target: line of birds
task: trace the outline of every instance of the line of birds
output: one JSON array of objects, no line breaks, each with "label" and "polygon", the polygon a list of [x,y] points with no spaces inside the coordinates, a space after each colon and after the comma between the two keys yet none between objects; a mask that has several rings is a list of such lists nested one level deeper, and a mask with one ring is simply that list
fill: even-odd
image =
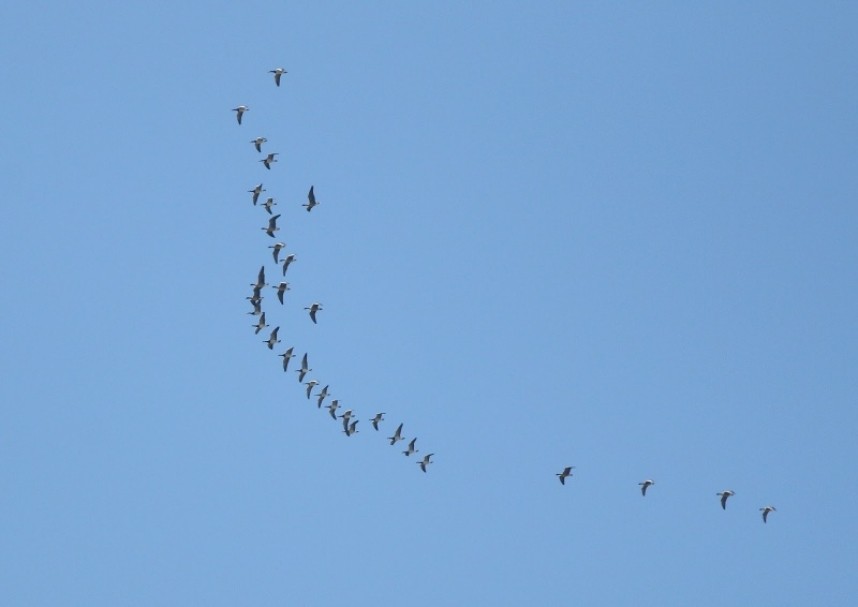
[{"label": "line of birds", "polygon": [[[561,472],[554,475],[558,477],[561,484],[565,485],[566,479],[573,476],[572,470],[575,469],[575,466],[566,466]],[[720,497],[720,502],[722,509],[726,510],[726,506],[728,498],[736,494],[733,490],[728,489],[715,494]],[[762,514],[763,523],[767,523],[768,514],[777,510],[774,506],[769,505],[758,509]],[[640,486],[642,496],[646,497],[647,489],[656,483],[651,479],[647,479],[637,484]]]},{"label": "line of birds", "polygon": [[[258,271],[256,281],[251,284],[252,294],[246,298],[254,308],[247,314],[259,317],[253,326],[256,335],[268,327],[266,313],[262,308],[263,287],[270,286],[276,291],[279,302],[283,306],[285,293],[290,290],[290,284],[284,280],[275,285],[266,283],[265,264]],[[315,398],[319,409],[331,395],[329,385],[325,385],[314,396],[313,391],[321,383],[313,378],[305,382],[306,375],[314,369],[309,367],[308,353],[303,353],[300,368],[294,370],[298,375],[298,382],[305,386],[307,399]],[[276,223],[282,214],[273,215],[272,207],[277,205],[273,197],[268,197],[263,204],[258,205],[260,197],[266,190],[263,183],[259,183],[250,190],[253,206],[262,206],[270,217],[266,226],[259,228],[273,239],[280,228]],[[344,433],[348,438],[359,432],[357,428],[359,421],[351,408],[338,415],[341,406],[339,400],[331,398],[325,407],[332,419],[341,420]],[[287,254],[281,259],[280,255],[287,245],[279,241],[268,247],[272,252],[274,263],[280,267],[284,278],[290,265],[298,259],[294,253]],[[281,340],[279,336],[280,326],[275,326],[263,341],[271,351]],[[317,325],[317,315],[324,309],[319,301],[304,307],[313,323]],[[392,435],[386,438],[391,446],[406,439],[403,435],[404,423],[400,423]],[[296,357],[294,345],[281,354],[283,371],[288,372],[290,360]],[[312,184],[307,195],[307,202],[302,205],[309,213],[318,204]],[[433,453],[428,453],[416,462],[423,472],[427,472],[428,466],[432,464]],[[408,457],[420,451],[416,446],[417,438],[413,436],[402,453]],[[249,141],[258,153],[263,153],[262,146],[268,142],[267,137],[259,136]],[[385,418],[386,413],[378,412],[369,421],[375,431],[379,431],[379,425]],[[278,153],[269,153],[261,161],[268,171],[277,160]],[[235,108],[237,122],[241,126],[243,115],[251,109],[244,104]],[[281,83],[281,77],[288,72],[282,68],[271,69],[277,88]]]}]

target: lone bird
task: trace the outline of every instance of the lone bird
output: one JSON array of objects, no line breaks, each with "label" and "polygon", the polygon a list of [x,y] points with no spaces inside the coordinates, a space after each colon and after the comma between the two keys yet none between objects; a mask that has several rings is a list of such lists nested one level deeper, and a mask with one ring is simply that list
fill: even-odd
[{"label": "lone bird", "polygon": [[276,289],[278,298],[281,304],[283,304],[284,300],[283,298],[286,291],[290,290],[288,282],[281,281],[278,286],[272,288]]},{"label": "lone bird", "polygon": [[268,235],[273,238],[275,237],[275,232],[279,231],[280,228],[277,225],[277,220],[281,215],[279,214],[274,216],[269,219],[267,227],[259,228],[262,230]]},{"label": "lone bird", "polygon": [[279,329],[279,325],[272,331],[268,340],[264,340],[270,350],[273,350],[274,345],[280,342],[277,336]]},{"label": "lone bird", "polygon": [[279,264],[279,254],[282,249],[287,245],[283,242],[278,242],[268,247],[273,249],[273,256],[275,264]]},{"label": "lone bird", "polygon": [[417,462],[423,472],[427,472],[427,466],[433,462],[429,459],[435,454],[431,453],[425,456],[421,461]]},{"label": "lone bird", "polygon": [[269,70],[269,73],[274,73],[274,80],[277,87],[279,87],[281,78],[282,75],[288,73],[284,68],[277,68],[273,70]]},{"label": "lone bird", "polygon": [[270,215],[272,214],[272,210],[270,209],[278,204],[275,202],[273,197],[269,197],[262,206],[265,208],[266,212]]},{"label": "lone bird", "polygon": [[557,475],[561,483],[561,484],[565,485],[565,478],[572,476],[572,471],[576,466],[568,466],[560,473],[555,474]]},{"label": "lone bird", "polygon": [[720,501],[722,509],[726,510],[726,505],[728,498],[734,495],[734,491],[730,490],[726,490],[718,493],[716,495],[720,496]]},{"label": "lone bird", "polygon": [[327,384],[317,395],[318,399],[317,404],[317,408],[321,408],[322,403],[324,400],[328,395],[328,390],[329,386]]},{"label": "lone bird", "polygon": [[356,429],[357,423],[358,425],[359,420],[353,420],[350,424],[346,425],[344,423],[344,433],[349,437],[359,431]]},{"label": "lone bird", "polygon": [[261,183],[257,185],[252,189],[247,192],[252,193],[252,201],[254,206],[256,205],[259,197],[261,193],[267,191],[263,188],[263,184]]},{"label": "lone bird", "polygon": [[283,354],[278,355],[283,358],[283,371],[285,372],[288,370],[289,360],[295,356],[293,353],[294,347],[289,347]]},{"label": "lone bird", "polygon": [[309,213],[315,205],[316,207],[319,203],[316,200],[314,193],[314,188],[312,185],[308,193],[308,203],[301,205],[306,208]]},{"label": "lone bird", "polygon": [[319,384],[319,382],[315,380],[311,380],[305,383],[307,387],[306,391],[307,397],[307,399],[309,399],[311,394],[312,389],[317,385]]},{"label": "lone bird", "polygon": [[288,254],[283,260],[282,270],[282,274],[284,277],[289,267],[296,259],[296,254]]},{"label": "lone bird", "polygon": [[264,165],[266,169],[270,170],[271,164],[277,162],[276,156],[280,153],[269,153],[266,158],[260,160]]},{"label": "lone bird", "polygon": [[645,496],[648,488],[649,487],[655,484],[653,480],[648,479],[640,483],[638,483],[641,487],[641,491],[643,496]]},{"label": "lone bird", "polygon": [[255,327],[255,334],[257,334],[263,329],[270,326],[266,324],[265,314],[263,311],[257,324],[251,326]]},{"label": "lone bird", "polygon": [[241,105],[231,110],[237,112],[236,116],[238,124],[241,125],[242,121],[242,117],[245,112],[249,111],[250,108],[244,105]]},{"label": "lone bird", "polygon": [[399,441],[404,439],[401,434],[402,434],[403,423],[400,423],[395,432],[393,436],[387,438],[390,440],[390,446],[395,445],[395,443]]},{"label": "lone bird", "polygon": [[371,420],[373,427],[377,432],[378,430],[378,423],[384,419],[383,417],[386,413],[377,413]]},{"label": "lone bird", "polygon": [[404,455],[409,456],[412,454],[416,453],[418,451],[415,447],[415,445],[417,438],[413,438],[409,443],[407,448],[403,453]]},{"label": "lone bird", "polygon": [[337,417],[336,412],[339,407],[339,400],[334,399],[327,407],[327,408],[331,417],[336,421]]},{"label": "lone bird", "polygon": [[764,507],[759,509],[762,513],[762,517],[764,524],[767,523],[767,518],[769,513],[777,510],[774,506],[766,506]]},{"label": "lone bird", "polygon": [[261,153],[262,152],[261,148],[262,144],[267,142],[268,140],[264,137],[258,137],[253,140],[250,141],[254,146],[257,151]]},{"label": "lone bird", "polygon": [[310,317],[314,324],[317,324],[316,317],[316,312],[323,310],[320,303],[314,303],[309,307],[305,307],[304,309],[309,311]]},{"label": "lone bird", "polygon": [[301,368],[295,371],[299,374],[298,376],[299,382],[303,382],[303,380],[307,373],[313,370],[308,367],[308,355],[309,354],[305,353],[302,359]]}]

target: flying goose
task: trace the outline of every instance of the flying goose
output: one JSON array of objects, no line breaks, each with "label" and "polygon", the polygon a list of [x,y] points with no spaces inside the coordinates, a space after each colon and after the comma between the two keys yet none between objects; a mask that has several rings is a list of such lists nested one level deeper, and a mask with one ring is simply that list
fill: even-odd
[{"label": "flying goose", "polygon": [[320,383],[314,379],[304,383],[307,387],[306,389],[307,399],[309,399],[310,398],[311,392],[314,387]]},{"label": "flying goose", "polygon": [[387,438],[390,440],[390,446],[395,445],[395,443],[399,441],[405,439],[401,436],[403,425],[404,424],[400,423],[393,436]]},{"label": "flying goose", "polygon": [[277,87],[281,86],[280,85],[281,76],[286,73],[289,73],[283,68],[277,68],[273,70],[269,70],[269,73],[274,73],[274,80]]},{"label": "flying goose", "polygon": [[261,307],[261,302],[262,296],[257,298],[248,298],[254,309],[250,312],[246,314],[259,316],[263,313]]},{"label": "flying goose", "polygon": [[337,417],[336,412],[339,406],[339,400],[335,400],[337,399],[331,401],[327,408],[331,417],[336,421]]},{"label": "flying goose", "polygon": [[303,382],[303,380],[307,373],[313,370],[308,367],[308,355],[306,352],[303,356],[302,361],[301,368],[295,371],[299,374],[298,376],[299,382]]},{"label": "flying goose", "polygon": [[275,264],[279,264],[279,254],[282,249],[287,245],[283,242],[278,242],[268,247],[273,249],[273,256]]},{"label": "flying goose", "polygon": [[359,431],[356,429],[357,423],[358,425],[359,420],[355,420],[346,426],[344,423],[344,433],[349,437]]},{"label": "flying goose", "polygon": [[318,399],[317,404],[317,408],[321,408],[322,403],[324,400],[328,395],[328,390],[329,386],[327,384],[317,395]]},{"label": "flying goose", "polygon": [[284,302],[283,298],[285,291],[290,290],[289,283],[282,280],[277,287],[271,287],[277,290],[277,296],[281,304],[285,303]]},{"label": "flying goose", "polygon": [[259,320],[256,325],[252,325],[256,329],[254,334],[257,334],[263,329],[270,326],[266,324],[265,313],[263,312],[260,316]]},{"label": "flying goose", "polygon": [[427,466],[433,462],[429,459],[435,454],[431,453],[425,456],[421,461],[417,462],[423,472],[427,472]]},{"label": "flying goose", "polygon": [[409,456],[418,451],[415,447],[415,445],[417,438],[413,438],[409,443],[407,448],[405,451],[401,452],[407,456]]},{"label": "flying goose", "polygon": [[252,189],[247,192],[252,194],[252,201],[254,206],[256,205],[259,197],[261,193],[267,191],[263,188],[263,184],[261,183],[257,185]]},{"label": "flying goose", "polygon": [[258,273],[257,280],[256,282],[251,284],[255,291],[262,288],[268,284],[265,281],[265,268],[263,264],[260,269]]},{"label": "flying goose", "polygon": [[734,491],[730,490],[726,490],[718,493],[716,495],[720,496],[720,501],[722,509],[726,510],[726,505],[728,498],[734,495]]},{"label": "flying goose", "polygon": [[267,344],[269,349],[272,350],[275,344],[280,342],[277,336],[279,329],[279,325],[272,331],[268,340],[264,340]]},{"label": "flying goose", "polygon": [[269,197],[263,205],[263,206],[269,215],[271,215],[272,214],[271,207],[277,205],[276,201],[275,203],[273,197]]},{"label": "flying goose", "polygon": [[314,188],[312,185],[308,193],[308,203],[301,205],[306,208],[309,213],[315,205],[316,207],[319,203],[316,200],[314,193]]},{"label": "flying goose", "polygon": [[310,317],[314,324],[317,324],[316,317],[316,312],[323,310],[322,305],[318,302],[313,304],[309,307],[305,307],[304,309],[309,311]]},{"label": "flying goose", "polygon": [[269,153],[266,158],[260,160],[264,165],[266,169],[270,170],[271,164],[277,162],[276,156],[280,153]]},{"label": "flying goose", "polygon": [[283,354],[278,355],[283,358],[283,370],[285,373],[288,369],[289,360],[295,356],[293,353],[294,347],[289,347]]},{"label": "flying goose", "polygon": [[386,414],[382,412],[383,413],[377,413],[371,420],[373,427],[377,432],[378,430],[378,423],[384,419],[383,416]]},{"label": "flying goose", "polygon": [[274,216],[269,219],[267,227],[259,228],[262,230],[268,235],[274,239],[274,233],[280,229],[276,224],[278,219],[281,215],[279,214]]},{"label": "flying goose", "polygon": [[565,485],[565,478],[572,476],[572,471],[576,466],[566,466],[561,473],[557,473],[556,476],[558,476],[561,484]]},{"label": "flying goose", "polygon": [[283,260],[282,273],[284,277],[286,273],[290,264],[296,260],[296,254],[288,254]]},{"label": "flying goose", "polygon": [[638,484],[639,484],[641,488],[642,495],[645,496],[646,494],[647,489],[651,486],[655,484],[653,480],[648,479]]},{"label": "flying goose", "polygon": [[777,510],[774,506],[766,506],[764,507],[759,509],[762,513],[762,517],[764,524],[767,523],[767,518],[769,513]]},{"label": "flying goose", "polygon": [[262,143],[264,143],[268,141],[265,137],[258,137],[250,141],[250,143],[254,144],[255,149],[256,147],[257,152],[262,152],[261,147]]},{"label": "flying goose", "polygon": [[242,117],[244,113],[250,109],[250,108],[244,105],[241,105],[231,111],[237,112],[236,116],[239,126],[242,122]]}]

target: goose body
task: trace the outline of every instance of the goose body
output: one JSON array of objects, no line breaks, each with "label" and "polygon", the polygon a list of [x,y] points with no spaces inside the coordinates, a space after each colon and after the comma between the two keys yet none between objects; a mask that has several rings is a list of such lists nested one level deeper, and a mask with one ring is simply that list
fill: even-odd
[{"label": "goose body", "polygon": [[327,408],[331,417],[336,421],[337,417],[336,411],[339,407],[339,400],[333,399]]},{"label": "goose body", "polygon": [[269,70],[269,74],[270,73],[274,74],[274,80],[277,87],[280,87],[281,75],[288,73],[284,68],[277,68],[273,70]]},{"label": "goose body", "polygon": [[279,302],[282,304],[285,302],[283,298],[286,291],[290,290],[288,283],[282,280],[277,287],[272,287],[276,289]]},{"label": "goose body", "polygon": [[389,437],[388,438],[392,447],[397,442],[403,440],[402,434],[403,424],[401,423],[397,428],[393,436]]},{"label": "goose body", "polygon": [[293,353],[294,347],[289,347],[284,353],[279,355],[279,356],[283,357],[283,371],[285,372],[288,370],[289,360],[295,356]]},{"label": "goose body", "polygon": [[252,201],[254,206],[256,205],[259,197],[261,193],[267,191],[263,188],[263,184],[261,183],[257,185],[252,189],[247,192],[252,194]]},{"label": "goose body", "polygon": [[378,431],[378,423],[384,419],[383,417],[386,413],[377,413],[371,420],[372,425],[375,430]]},{"label": "goose body", "polygon": [[239,125],[241,125],[242,121],[243,114],[251,109],[245,105],[241,105],[231,110],[236,112],[236,118]]},{"label": "goose body", "polygon": [[305,383],[306,387],[306,391],[307,399],[309,399],[310,398],[311,392],[314,387],[319,384],[319,382],[315,380],[311,380]]},{"label": "goose body", "polygon": [[317,395],[318,400],[317,403],[317,408],[321,408],[321,406],[324,400],[328,395],[328,390],[329,386],[327,384]]},{"label": "goose body", "polygon": [[762,513],[762,517],[764,524],[767,523],[767,518],[770,512],[775,512],[776,508],[773,506],[766,506],[764,507],[759,509]]},{"label": "goose body", "polygon": [[273,238],[275,237],[275,232],[279,231],[280,228],[277,225],[277,220],[281,215],[279,214],[274,216],[269,219],[267,227],[261,228],[266,234]]},{"label": "goose body", "polygon": [[316,317],[316,312],[323,310],[322,305],[318,302],[313,304],[309,307],[305,307],[304,309],[309,311],[310,317],[314,324],[317,324]]},{"label": "goose body", "polygon": [[268,214],[270,215],[272,214],[272,210],[270,209],[278,204],[275,202],[273,197],[269,197],[263,204],[263,206]]},{"label": "goose body", "polygon": [[296,254],[288,254],[283,260],[282,271],[282,275],[285,276],[289,266],[296,260]]},{"label": "goose body", "polygon": [[648,479],[641,482],[637,484],[639,484],[641,488],[642,496],[646,497],[646,492],[649,487],[655,484],[653,480]]},{"label": "goose body", "polygon": [[726,510],[726,504],[729,497],[735,495],[734,491],[728,489],[722,492],[717,493],[716,495],[720,496],[720,501],[722,509]]},{"label": "goose body", "polygon": [[271,245],[267,248],[272,248],[274,252],[272,252],[275,264],[279,264],[279,254],[282,249],[287,245],[283,242],[278,242],[273,245]]},{"label": "goose body", "polygon": [[260,160],[264,165],[266,169],[270,170],[272,164],[277,162],[276,156],[280,154],[277,153],[269,153],[266,158]]},{"label": "goose body", "polygon": [[277,336],[279,330],[279,326],[273,329],[268,340],[265,340],[265,343],[267,343],[269,350],[273,350],[274,345],[280,342]]},{"label": "goose body", "polygon": [[259,321],[254,325],[255,329],[255,334],[257,334],[263,329],[267,327],[264,311],[260,316]]},{"label": "goose body", "polygon": [[250,141],[254,146],[257,151],[261,153],[261,148],[262,144],[268,141],[265,137],[258,137],[253,140]]},{"label": "goose body", "polygon": [[417,452],[418,451],[415,446],[415,444],[417,439],[415,436],[409,443],[407,448],[403,453],[404,455],[409,456]]},{"label": "goose body", "polygon": [[431,453],[425,456],[421,461],[417,462],[423,472],[427,472],[427,468],[432,462],[430,458],[435,454]]},{"label": "goose body", "polygon": [[560,479],[561,484],[565,485],[565,479],[568,477],[573,476],[572,471],[576,466],[566,466],[561,473],[557,473],[556,476]]},{"label": "goose body", "polygon": [[307,212],[310,212],[315,205],[316,207],[319,203],[316,200],[314,193],[314,186],[311,187],[308,193],[308,203],[301,205],[307,209]]},{"label": "goose body", "polygon": [[303,356],[301,365],[300,369],[295,371],[299,374],[298,376],[299,382],[303,382],[303,380],[307,373],[313,370],[308,367],[308,355],[306,352]]}]

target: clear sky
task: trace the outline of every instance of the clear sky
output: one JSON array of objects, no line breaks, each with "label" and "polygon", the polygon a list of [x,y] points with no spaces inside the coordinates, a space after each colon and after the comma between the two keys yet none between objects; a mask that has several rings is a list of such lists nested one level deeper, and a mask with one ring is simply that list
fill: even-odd
[{"label": "clear sky", "polygon": [[[858,360],[858,4],[851,2],[247,2],[155,3],[6,2],[0,10],[2,191],[7,212],[0,226],[3,283],[0,402],[0,597],[14,606],[289,605],[854,605],[858,592],[856,364]],[[252,205],[247,191],[260,181],[275,199],[287,251],[297,255],[283,307],[268,287],[263,306],[283,341],[271,353],[254,334],[246,296],[261,264],[276,283],[264,209]],[[311,374],[362,421],[352,438],[315,405],[276,355],[289,345],[310,356]],[[399,422],[420,451],[408,458],[385,441]],[[267,172],[249,141],[259,135],[280,160]],[[301,207],[311,184],[321,205],[308,214]],[[325,306],[314,326],[303,308],[316,300]],[[414,463],[425,453],[436,453],[426,475]],[[378,410],[388,413],[378,433],[367,422]],[[554,475],[569,464],[577,467],[563,487]],[[778,507],[764,526],[758,508],[770,504]],[[644,499],[637,484],[648,477],[657,481]],[[724,512],[715,493],[735,490]],[[267,70],[287,68],[279,89]],[[240,127],[231,107],[250,106]]]}]

